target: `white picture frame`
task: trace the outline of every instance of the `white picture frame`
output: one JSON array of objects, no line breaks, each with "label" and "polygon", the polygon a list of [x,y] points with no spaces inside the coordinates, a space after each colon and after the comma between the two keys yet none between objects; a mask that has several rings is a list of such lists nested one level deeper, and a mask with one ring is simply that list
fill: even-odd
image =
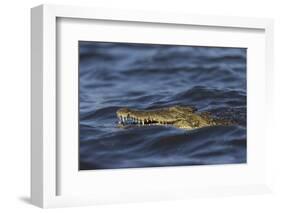
[{"label": "white picture frame", "polygon": [[[209,187],[201,185],[200,182],[193,183],[194,187],[180,189],[175,186],[163,187],[164,182],[151,190],[147,189],[140,192],[136,185],[130,186],[131,191],[122,191],[122,196],[116,191],[105,190],[105,193],[93,196],[82,191],[77,194],[60,194],[59,186],[64,180],[59,177],[64,164],[59,164],[60,154],[59,149],[61,148],[57,143],[59,133],[57,128],[58,114],[58,89],[60,82],[57,77],[58,63],[57,59],[58,41],[58,22],[61,18],[71,20],[101,20],[116,21],[116,28],[124,22],[143,23],[143,25],[151,23],[156,25],[178,26],[196,26],[210,28],[226,29],[230,32],[236,30],[255,30],[263,32],[263,37],[256,42],[265,42],[261,60],[264,66],[260,68],[262,75],[266,76],[265,79],[257,77],[256,81],[264,83],[265,87],[261,87],[260,93],[264,94],[265,100],[253,91],[253,95],[258,95],[252,98],[251,103],[260,98],[263,103],[263,109],[266,113],[261,119],[266,130],[262,134],[264,141],[260,147],[270,146],[269,136],[270,132],[268,124],[271,118],[270,114],[272,109],[273,71],[273,21],[269,19],[232,17],[222,17],[197,15],[156,13],[144,11],[129,11],[67,6],[42,5],[31,9],[31,54],[32,58],[31,69],[32,94],[31,143],[31,199],[32,203],[43,208],[52,207],[70,206],[133,201],[176,199],[180,198],[203,196],[262,193],[270,191],[270,169],[269,161],[266,161],[266,152],[260,152],[260,159],[264,164],[261,169],[252,170],[258,174],[262,174],[262,178],[253,180],[253,184],[249,184],[249,180],[229,183]],[[125,170],[129,177],[133,173],[146,176],[147,170]],[[157,171],[149,168],[149,172],[159,175],[159,170],[165,170],[159,167]],[[170,168],[168,172],[172,172],[176,174],[173,178],[182,171]],[[66,186],[70,187],[75,178],[71,179]],[[73,185],[73,189],[69,188],[69,191],[79,189]],[[107,178],[111,175],[119,174],[109,174],[101,178]],[[211,169],[205,166],[205,170]],[[186,169],[182,166],[181,170]]]}]

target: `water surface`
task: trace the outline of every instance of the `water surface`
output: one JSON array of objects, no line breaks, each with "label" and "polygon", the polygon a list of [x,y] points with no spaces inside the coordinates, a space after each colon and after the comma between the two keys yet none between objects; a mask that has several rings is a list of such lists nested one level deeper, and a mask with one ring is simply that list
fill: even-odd
[{"label": "water surface", "polygon": [[[162,166],[179,166],[246,163],[246,48],[227,48],[140,44],[93,42],[79,41],[79,99],[80,103],[79,154],[79,166],[81,170],[149,167]],[[193,106],[200,111],[209,111],[215,116],[222,117],[236,121],[238,125],[209,127],[188,131],[172,127],[158,126],[152,126],[137,128],[117,128],[117,122],[116,111],[122,107],[127,107],[139,109],[151,109],[170,106],[174,105]]]}]

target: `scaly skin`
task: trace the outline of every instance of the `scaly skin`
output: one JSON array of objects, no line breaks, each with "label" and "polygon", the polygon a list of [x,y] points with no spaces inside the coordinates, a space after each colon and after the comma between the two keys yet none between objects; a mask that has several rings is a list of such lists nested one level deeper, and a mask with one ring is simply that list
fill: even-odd
[{"label": "scaly skin", "polygon": [[195,108],[191,107],[175,106],[170,107],[162,108],[150,110],[139,110],[127,108],[120,108],[116,113],[119,120],[119,126],[122,127],[129,125],[135,126],[160,125],[171,125],[175,127],[189,130],[199,128],[211,126],[216,126],[221,125],[226,126],[234,124],[234,122],[222,119],[215,118],[211,116],[209,112],[196,112],[197,110]]}]

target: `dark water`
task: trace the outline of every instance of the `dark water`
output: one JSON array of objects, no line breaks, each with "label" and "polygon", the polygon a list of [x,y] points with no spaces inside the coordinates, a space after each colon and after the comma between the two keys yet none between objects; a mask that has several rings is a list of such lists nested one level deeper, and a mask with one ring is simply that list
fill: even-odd
[{"label": "dark water", "polygon": [[[246,163],[246,49],[240,48],[225,48],[138,44],[87,42],[79,42],[80,104],[80,169],[103,169],[164,166],[195,165]],[[122,107],[127,107],[139,109],[149,109],[170,106],[175,105],[194,106],[200,111],[209,111],[215,116],[235,120],[238,125],[228,126],[220,126],[203,128],[190,131],[169,127],[153,126],[129,128],[117,128],[116,110]]]}]

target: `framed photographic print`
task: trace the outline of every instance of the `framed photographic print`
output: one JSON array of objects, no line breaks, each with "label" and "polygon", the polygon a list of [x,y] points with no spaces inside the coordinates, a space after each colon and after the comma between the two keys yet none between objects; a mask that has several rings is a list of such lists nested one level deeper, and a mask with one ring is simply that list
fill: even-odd
[{"label": "framed photographic print", "polygon": [[198,16],[183,14],[167,14],[137,11],[125,11],[63,6],[43,5],[32,9],[32,129],[31,196],[33,204],[44,207],[68,206],[123,202],[135,202],[147,200],[160,200],[204,196],[262,193],[270,191],[270,178],[266,150],[270,143],[268,125],[270,118],[272,82],[273,26],[271,19],[205,16]]}]

